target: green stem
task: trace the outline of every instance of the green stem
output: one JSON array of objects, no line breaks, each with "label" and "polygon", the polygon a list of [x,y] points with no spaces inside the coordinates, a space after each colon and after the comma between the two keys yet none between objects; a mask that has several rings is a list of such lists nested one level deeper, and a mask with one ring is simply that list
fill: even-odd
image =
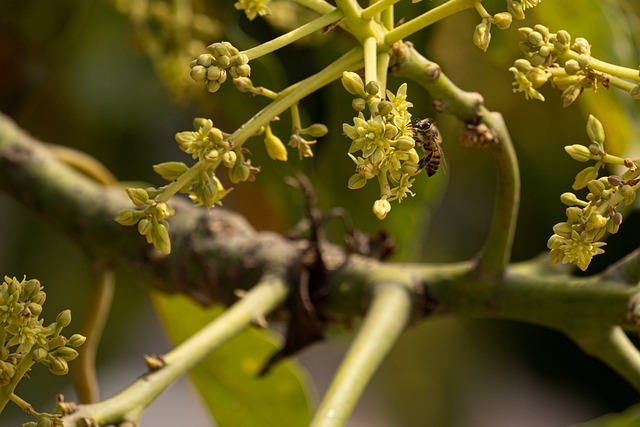
[{"label": "green stem", "polygon": [[476,264],[476,273],[478,277],[486,279],[487,283],[493,282],[501,276],[510,260],[518,213],[520,197],[520,177],[518,161],[508,130],[501,115],[497,113],[491,113],[483,107],[482,122],[488,126],[498,139],[497,144],[490,145],[490,150],[496,166],[497,176],[497,191],[490,231]]},{"label": "green stem", "polygon": [[9,383],[0,387],[0,412],[1,414],[14,392],[19,383],[34,364],[33,354],[30,352],[23,357],[16,367],[14,375]]},{"label": "green stem", "polygon": [[384,40],[387,45],[390,46],[399,41],[434,23],[463,10],[473,7],[475,2],[474,0],[451,0],[443,4],[430,10],[419,16],[395,28],[387,33]]},{"label": "green stem", "polygon": [[625,379],[638,390],[640,390],[640,354],[635,346],[619,326],[613,326],[608,328],[599,330],[583,329],[576,333],[568,333],[569,336],[577,342],[586,353],[596,357],[608,365]]},{"label": "green stem", "polygon": [[365,39],[363,44],[364,60],[365,79],[364,80],[366,85],[369,81],[374,81],[378,82],[377,69],[377,43],[375,37],[371,36]]},{"label": "green stem", "polygon": [[361,18],[366,20],[371,19],[384,10],[388,8],[401,0],[379,0],[363,10],[361,14]]},{"label": "green stem", "polygon": [[76,426],[81,419],[88,418],[101,425],[117,424],[123,421],[137,419],[143,410],[160,394],[208,354],[249,325],[255,317],[265,316],[280,305],[287,298],[288,288],[281,274],[266,274],[258,284],[239,301],[233,305],[219,317],[163,357],[164,366],[143,376],[117,395],[98,403],[79,406],[77,411],[63,419],[64,426]]},{"label": "green stem", "polygon": [[333,8],[333,10],[321,16],[316,19],[301,26],[268,42],[264,43],[252,48],[246,50],[242,52],[248,56],[250,60],[266,55],[298,40],[340,20],[344,16],[341,10]]},{"label": "green stem", "polygon": [[[588,65],[591,69],[614,76],[620,77],[621,78],[633,80],[637,82],[640,81],[640,73],[638,69],[633,69],[616,65],[597,59],[593,57],[589,57]],[[580,55],[576,52],[569,50],[563,56],[564,58],[577,60]]]},{"label": "green stem", "polygon": [[390,351],[410,320],[412,308],[411,291],[401,284],[390,282],[378,284],[374,290],[372,303],[364,319],[363,323],[311,423],[311,427],[336,427],[345,425],[354,407],[369,381],[385,357]]},{"label": "green stem", "polygon": [[91,288],[87,313],[82,333],[87,338],[80,351],[79,355],[74,364],[73,375],[76,392],[81,403],[91,403],[99,400],[99,390],[96,372],[96,354],[109,313],[115,289],[115,279],[113,269],[97,267],[95,282]]},{"label": "green stem", "polygon": [[361,66],[363,55],[361,47],[355,47],[319,72],[283,90],[275,100],[256,114],[241,127],[232,134],[229,139],[233,141],[236,146],[240,146],[250,137],[257,133],[259,129],[267,124],[276,116],[289,108],[303,98],[326,85],[341,77],[343,71],[349,71],[354,70]]},{"label": "green stem", "polygon": [[331,12],[336,9],[334,6],[327,2],[323,0],[293,0],[298,4],[302,6],[306,7],[317,12],[321,14],[326,14]]}]

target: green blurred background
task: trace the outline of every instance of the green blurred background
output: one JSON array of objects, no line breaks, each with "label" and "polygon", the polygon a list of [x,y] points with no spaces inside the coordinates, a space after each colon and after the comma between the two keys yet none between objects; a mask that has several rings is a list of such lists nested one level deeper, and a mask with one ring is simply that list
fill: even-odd
[{"label": "green blurred background", "polygon": [[[161,183],[151,170],[153,164],[170,160],[188,160],[172,139],[176,132],[190,129],[193,117],[209,117],[225,131],[233,131],[267,102],[236,92],[230,83],[214,96],[199,90],[178,99],[167,90],[126,17],[106,1],[0,1],[0,109],[39,139],[80,149],[98,158],[120,179]],[[626,383],[554,331],[508,322],[448,319],[429,322],[406,333],[366,393],[349,426],[433,426],[442,427],[561,426],[584,421],[610,411],[621,411],[639,397]],[[486,151],[462,148],[457,139],[461,126],[449,117],[436,115],[428,96],[417,84],[408,83],[414,117],[435,117],[443,134],[447,168],[432,179],[421,177],[415,187],[420,194],[395,206],[383,223],[370,214],[376,194],[373,184],[354,193],[345,186],[353,168],[340,127],[353,116],[347,94],[337,82],[301,103],[305,124],[324,122],[332,131],[314,147],[316,158],[299,161],[292,151],[287,165],[267,159],[259,139],[250,142],[254,163],[263,167],[256,183],[238,185],[224,204],[245,214],[256,228],[284,231],[300,219],[304,209],[301,195],[283,183],[283,178],[302,169],[313,181],[321,209],[341,206],[349,210],[357,227],[371,233],[386,229],[397,239],[396,260],[442,262],[470,259],[483,244],[491,214],[495,181],[493,166]],[[520,161],[523,185],[521,210],[513,260],[524,260],[542,253],[554,223],[562,221],[565,213],[558,196],[569,189],[579,165],[564,154],[563,145],[586,142],[585,123],[590,112],[604,123],[610,150],[638,157],[640,110],[629,98],[603,89],[562,110],[559,92],[545,87],[546,103],[526,101],[521,94],[512,94],[509,67],[519,55],[515,30],[494,31],[490,50],[485,54],[471,44],[471,34],[479,19],[474,11],[465,11],[409,39],[463,89],[482,93],[489,108],[503,113],[512,135]],[[75,329],[84,315],[90,274],[87,260],[70,239],[41,222],[5,195],[0,194],[0,274],[40,279],[49,293],[44,318],[51,318],[63,308],[72,308]],[[141,284],[124,269],[118,272],[118,286],[112,314],[99,355],[100,376],[108,380],[102,391],[105,396],[116,392],[144,370],[140,354],[162,353],[169,348]],[[546,23],[553,32],[564,28],[574,36],[585,36],[593,45],[593,56],[631,67],[639,63],[639,2],[579,0],[541,3],[528,17],[526,24]],[[252,62],[253,82],[277,90],[314,73],[354,44],[336,31],[290,47],[271,57]],[[244,49],[281,32],[259,20],[250,23],[228,3],[202,3],[230,28],[224,37]],[[348,336],[337,334],[331,342],[306,350],[300,357],[322,393],[348,342]],[[65,378],[52,377],[43,369],[35,369],[17,391],[38,408],[50,409],[53,397],[39,392],[62,391],[72,396]],[[185,386],[152,408],[142,425],[172,425],[170,415],[201,412],[195,394],[185,398]],[[617,237],[610,239],[607,254],[596,260],[590,271],[596,272],[638,245],[640,220],[631,212]],[[409,17],[437,2],[399,5],[397,18]],[[1,425],[15,425],[25,418],[16,411],[3,414]],[[289,121],[287,112],[273,129],[286,141]],[[492,12],[501,11],[505,2],[496,0],[483,3]],[[344,230],[332,224],[330,232],[337,242]],[[388,85],[393,92],[402,81],[392,77]]]}]

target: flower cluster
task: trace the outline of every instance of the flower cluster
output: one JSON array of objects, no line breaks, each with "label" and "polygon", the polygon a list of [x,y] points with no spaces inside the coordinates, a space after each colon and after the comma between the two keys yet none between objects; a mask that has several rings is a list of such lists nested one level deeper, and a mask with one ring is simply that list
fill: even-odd
[{"label": "flower cluster", "polygon": [[[591,46],[585,38],[577,38],[572,41],[571,35],[566,31],[562,30],[555,33],[550,33],[549,29],[542,25],[537,25],[532,28],[528,27],[519,28],[520,40],[520,46],[525,55],[525,59],[518,59],[510,69],[514,76],[513,91],[524,93],[527,99],[537,99],[544,102],[544,97],[537,89],[549,81],[555,87],[563,91],[561,97],[564,107],[571,105],[585,89],[592,89],[596,91],[600,85],[607,88],[611,85],[616,85],[627,90],[631,87],[630,92],[635,97],[640,91],[640,86],[621,79],[612,79],[611,75],[601,71],[603,69],[621,72],[625,78],[634,71],[618,67],[610,67],[606,64],[591,58]],[[593,64],[597,62],[600,66],[600,71]],[[640,75],[636,75],[633,79],[638,80]]]},{"label": "flower cluster", "polygon": [[[356,165],[356,173],[350,177],[348,184],[350,189],[362,188],[370,179],[377,178],[380,189],[380,198],[373,204],[373,212],[380,219],[384,219],[391,209],[390,202],[396,200],[400,202],[406,197],[415,195],[410,189],[415,175],[420,172],[418,164],[420,158],[415,149],[415,142],[410,124],[412,115],[407,110],[413,105],[407,101],[407,84],[402,84],[395,95],[387,91],[388,100],[384,100],[378,96],[379,88],[376,82],[370,82],[365,86],[360,76],[351,72],[344,72],[342,79],[343,86],[352,94],[357,96],[352,103],[359,115],[353,119],[353,125],[343,123],[343,132],[352,141],[349,150],[349,155]],[[368,119],[363,112],[366,108],[369,113]],[[358,157],[351,154],[361,152]]]},{"label": "flower cluster", "polygon": [[226,80],[228,75],[235,79],[242,77],[249,77],[251,70],[248,57],[242,53],[229,42],[219,42],[211,44],[207,48],[207,52],[200,55],[194,60],[190,64],[191,69],[190,74],[193,80],[200,83],[205,83],[208,91],[212,93],[217,91]]},{"label": "flower cluster", "polygon": [[491,26],[496,25],[500,30],[508,29],[514,19],[519,20],[525,19],[524,11],[539,4],[542,0],[507,0],[507,11],[498,13],[492,16],[482,5],[481,2],[476,2],[474,6],[480,15],[482,19],[481,23],[476,26],[473,35],[473,44],[484,51],[488,49],[491,38]]},{"label": "flower cluster", "polygon": [[245,14],[249,20],[254,20],[258,16],[263,16],[271,14],[269,7],[270,0],[238,0],[233,6],[238,10],[243,10]]},{"label": "flower cluster", "polygon": [[[86,341],[84,336],[75,334],[68,338],[61,335],[62,329],[71,323],[71,310],[63,310],[56,318],[55,322],[45,326],[44,319],[40,318],[46,297],[43,288],[38,280],[21,280],[5,276],[0,286],[0,389],[4,393],[13,393],[16,386],[33,364],[40,363],[44,365],[55,375],[64,375],[68,373],[68,362],[76,358],[79,353],[72,347],[78,347]],[[0,394],[0,400],[6,400],[8,396]]]},{"label": "flower cluster", "polygon": [[196,118],[194,122],[194,131],[185,131],[177,134],[176,139],[181,149],[199,161],[191,168],[181,162],[166,162],[154,166],[154,171],[171,183],[165,187],[155,188],[126,188],[127,194],[135,206],[141,209],[124,209],[117,214],[115,220],[122,225],[129,226],[138,225],[138,233],[145,236],[148,242],[165,254],[169,254],[171,249],[168,218],[174,215],[175,210],[166,203],[175,194],[179,192],[186,193],[195,204],[211,207],[222,204],[222,200],[232,189],[226,189],[215,173],[220,164],[228,169],[229,179],[234,183],[253,180],[259,169],[252,166],[244,156],[246,150],[234,147],[227,135],[213,125],[210,119]]},{"label": "flower cluster", "polygon": [[[605,243],[600,241],[607,232],[611,234],[617,233],[623,217],[617,209],[620,204],[629,205],[634,202],[640,183],[640,172],[635,161],[607,154],[604,148],[604,131],[600,122],[594,117],[590,115],[587,126],[587,132],[591,143],[588,147],[576,144],[564,148],[574,160],[584,162],[595,160],[596,164],[582,170],[576,177],[573,187],[576,191],[586,187],[589,191],[585,200],[580,200],[575,194],[568,192],[561,195],[561,201],[569,207],[566,209],[567,221],[555,225],[553,234],[546,245],[550,248],[551,264],[564,263],[573,263],[582,270],[586,269],[595,255],[602,254]],[[620,176],[612,175],[598,178],[598,172],[605,164],[624,165],[628,170]]]}]

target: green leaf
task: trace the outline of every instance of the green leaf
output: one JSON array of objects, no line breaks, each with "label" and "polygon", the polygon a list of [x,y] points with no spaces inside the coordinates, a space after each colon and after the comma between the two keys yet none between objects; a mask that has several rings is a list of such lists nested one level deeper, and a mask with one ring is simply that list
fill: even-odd
[{"label": "green leaf", "polygon": [[[287,360],[276,365],[266,377],[258,378],[257,374],[265,362],[279,347],[278,341],[271,333],[253,328],[248,328],[216,350],[190,372],[191,379],[199,391],[217,423],[221,427],[253,427],[257,426],[266,427],[297,426],[308,425],[312,415],[309,393],[311,389],[309,379],[301,368],[294,361]],[[225,311],[221,307],[217,307],[205,309],[183,296],[158,296],[154,297],[154,304],[173,343],[180,343]]]},{"label": "green leaf", "polygon": [[640,425],[640,405],[635,405],[628,408],[623,412],[619,414],[609,414],[588,422],[573,426],[574,427],[635,427]]}]

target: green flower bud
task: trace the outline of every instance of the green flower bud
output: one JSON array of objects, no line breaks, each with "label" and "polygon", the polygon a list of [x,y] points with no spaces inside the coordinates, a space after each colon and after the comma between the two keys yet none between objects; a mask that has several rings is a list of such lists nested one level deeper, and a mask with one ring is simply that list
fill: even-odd
[{"label": "green flower bud", "polygon": [[570,192],[564,192],[560,197],[561,202],[566,205],[569,206],[585,206],[587,202],[584,202],[578,199],[575,194],[574,194]]},{"label": "green flower bud", "polygon": [[380,88],[380,86],[378,82],[374,81],[368,81],[365,87],[365,92],[370,96],[368,97],[373,97],[379,94]]},{"label": "green flower bud", "polygon": [[140,235],[146,235],[150,233],[152,227],[152,223],[146,218],[142,218],[138,223],[138,231]]},{"label": "green flower bud", "polygon": [[545,42],[543,35],[539,32],[534,30],[535,31],[531,31],[528,35],[528,39],[527,41],[532,45],[537,47],[542,46]]},{"label": "green flower bud", "polygon": [[82,335],[78,334],[73,334],[68,340],[66,344],[67,346],[74,347],[78,347],[82,345],[86,341],[86,337]]},{"label": "green flower bud", "polygon": [[419,168],[417,163],[411,161],[407,161],[402,164],[401,169],[401,173],[403,174],[407,174],[412,176],[416,174],[422,170]]},{"label": "green flower bud", "polygon": [[600,121],[591,114],[588,119],[586,130],[590,140],[594,143],[603,144],[605,139],[604,129]]},{"label": "green flower bud", "polygon": [[116,222],[124,226],[131,226],[136,224],[145,213],[141,211],[136,211],[128,209],[119,211],[114,219]]},{"label": "green flower bud", "polygon": [[221,56],[215,59],[219,67],[223,69],[225,69],[229,67],[231,62],[229,57],[227,56]]},{"label": "green flower bud", "polygon": [[175,213],[174,209],[170,206],[163,202],[156,204],[155,210],[156,214],[157,221],[161,221],[174,215]]},{"label": "green flower bud", "polygon": [[63,359],[59,358],[49,358],[49,370],[52,374],[57,375],[66,375],[69,371],[67,362]]},{"label": "green flower bud", "polygon": [[396,141],[396,145],[397,149],[403,151],[407,151],[413,149],[415,146],[415,141],[413,138],[406,135],[404,135],[399,137]]},{"label": "green flower bud", "polygon": [[522,20],[525,19],[525,15],[521,4],[517,2],[512,2],[508,4],[507,11],[512,15],[514,19],[518,20]]},{"label": "green flower bud", "polygon": [[213,58],[211,54],[200,54],[196,60],[196,62],[199,66],[208,67],[212,64]]},{"label": "green flower bud", "polygon": [[23,294],[24,298],[29,299],[42,289],[42,288],[39,281],[35,279],[30,279],[24,284],[23,289],[22,296]]},{"label": "green flower bud", "polygon": [[266,128],[264,141],[266,150],[269,157],[275,160],[286,161],[288,157],[286,148],[283,142],[276,136],[271,132],[270,126],[267,126]]},{"label": "green flower bud", "polygon": [[33,349],[33,354],[34,360],[39,361],[43,360],[47,357],[47,353],[48,354],[46,349],[40,347],[34,350]]},{"label": "green flower bud", "polygon": [[234,84],[239,91],[245,93],[250,93],[256,90],[256,89],[253,85],[252,80],[247,77],[237,77],[239,78],[234,78]]},{"label": "green flower bud", "polygon": [[579,64],[580,69],[585,69],[589,67],[590,61],[590,56],[586,54],[582,54],[578,56],[577,60],[578,66]]},{"label": "green flower bud", "polygon": [[538,53],[539,55],[545,58],[548,58],[551,54],[553,51],[553,47],[548,45],[542,45],[538,51]]},{"label": "green flower bud", "polygon": [[345,89],[351,94],[356,95],[363,98],[367,96],[364,90],[364,84],[360,76],[353,72],[343,72],[342,76],[341,81]]},{"label": "green flower bud", "polygon": [[42,310],[42,305],[33,302],[29,302],[26,306],[26,308],[31,315],[35,317],[37,317],[41,314]]},{"label": "green flower bud", "polygon": [[232,183],[237,183],[245,181],[251,176],[249,167],[242,161],[236,161],[233,168],[229,169],[229,178]]},{"label": "green flower bud", "polygon": [[629,185],[625,185],[621,187],[620,188],[620,193],[623,195],[624,199],[623,201],[625,205],[629,206],[630,205],[635,201],[636,195],[635,190]]},{"label": "green flower bud", "polygon": [[553,226],[553,229],[554,233],[561,237],[570,238],[572,234],[573,230],[573,229],[572,225],[566,222],[561,222],[563,223],[558,223]]},{"label": "green flower bud", "polygon": [[210,66],[206,69],[206,80],[212,81],[216,81],[219,79],[221,75],[223,70],[218,67],[214,65]]},{"label": "green flower bud", "polygon": [[125,190],[127,194],[133,203],[135,205],[139,207],[147,205],[149,202],[149,196],[146,190],[141,188],[126,188]]},{"label": "green flower bud", "polygon": [[67,309],[58,314],[56,318],[56,322],[58,326],[59,327],[63,328],[69,325],[71,321],[71,310]]},{"label": "green flower bud", "polygon": [[532,83],[533,88],[539,88],[547,82],[549,75],[545,71],[540,68],[535,67],[531,69],[526,75],[527,79]]},{"label": "green flower bud", "polygon": [[592,154],[590,150],[586,147],[578,144],[563,147],[567,153],[575,160],[581,162],[586,162],[590,160]]},{"label": "green flower bud", "polygon": [[576,175],[574,183],[572,187],[575,191],[576,190],[583,188],[587,186],[589,182],[596,179],[598,174],[598,168],[595,166],[591,167],[588,167],[584,169]]},{"label": "green flower bud", "polygon": [[524,59],[520,58],[522,59],[517,59],[514,63],[514,67],[519,71],[525,74],[528,72],[533,68],[531,64],[528,60]]},{"label": "green flower bud", "polygon": [[565,30],[559,30],[556,34],[556,40],[563,45],[569,45],[571,42],[571,35]]},{"label": "green flower bud", "polygon": [[68,347],[61,347],[56,349],[52,354],[56,357],[61,358],[66,361],[71,361],[78,357],[78,353],[75,349]]},{"label": "green flower bud", "polygon": [[389,114],[393,111],[394,107],[392,103],[388,101],[381,101],[378,106],[378,112],[381,116],[385,116]]},{"label": "green flower bud", "polygon": [[510,13],[504,12],[500,12],[502,13],[498,13],[493,16],[493,22],[500,30],[508,29],[512,23],[513,17]]},{"label": "green flower bud", "polygon": [[578,73],[581,69],[580,65],[577,60],[570,59],[565,62],[564,66],[565,72],[569,75],[574,75]]},{"label": "green flower bud", "polygon": [[208,81],[207,84],[207,91],[210,93],[214,93],[218,91],[221,86],[221,84],[217,81]]},{"label": "green flower bud", "polygon": [[315,123],[310,126],[306,128],[300,130],[301,135],[302,134],[309,135],[313,137],[320,137],[324,136],[328,133],[328,129],[326,125],[319,123]]},{"label": "green flower bud", "polygon": [[579,54],[583,54],[590,55],[591,53],[591,47],[587,40],[583,38],[576,38],[572,48],[575,51]]},{"label": "green flower bud", "polygon": [[487,51],[491,39],[490,24],[484,20],[476,26],[474,31],[473,38],[473,44],[482,50]]},{"label": "green flower bud", "polygon": [[237,159],[237,155],[234,151],[230,151],[223,154],[222,159],[223,165],[228,168],[229,168],[233,167]]},{"label": "green flower bud", "polygon": [[174,161],[170,162],[166,162],[158,164],[153,166],[153,170],[164,179],[168,181],[173,181],[179,178],[183,174],[189,170],[188,166],[182,162],[177,162]]},{"label": "green flower bud", "polygon": [[171,250],[171,246],[169,234],[167,225],[165,221],[152,227],[151,232],[152,241],[155,248],[161,252],[165,254],[169,254]]},{"label": "green flower bud", "polygon": [[573,206],[566,209],[566,215],[569,223],[573,224],[577,224],[581,221],[583,214],[583,212],[581,208],[574,206]]},{"label": "green flower bud", "polygon": [[540,33],[544,40],[548,40],[550,35],[550,33],[548,27],[546,27],[540,24],[536,24],[533,28],[533,30],[539,33]]},{"label": "green flower bud", "polygon": [[358,173],[356,173],[349,178],[348,183],[348,188],[352,190],[355,190],[361,188],[365,186],[367,182],[367,179],[362,175]]},{"label": "green flower bud", "polygon": [[374,202],[372,210],[378,219],[383,220],[391,210],[391,206],[388,200],[386,199],[379,199]]},{"label": "green flower bud", "polygon": [[582,92],[583,88],[581,84],[577,83],[567,87],[563,92],[561,96],[563,103],[563,107],[565,108],[572,104]]},{"label": "green flower bud", "polygon": [[198,65],[196,65],[196,66],[192,68],[190,72],[190,76],[195,82],[202,83],[206,81],[207,79],[208,70],[204,66]]},{"label": "green flower bud", "polygon": [[529,59],[529,60],[532,66],[537,67],[542,65],[546,63],[547,62],[547,58],[543,56],[538,53],[533,53]]},{"label": "green flower bud", "polygon": [[364,110],[366,107],[366,101],[362,98],[354,98],[352,101],[352,108],[357,111],[364,111]]}]

